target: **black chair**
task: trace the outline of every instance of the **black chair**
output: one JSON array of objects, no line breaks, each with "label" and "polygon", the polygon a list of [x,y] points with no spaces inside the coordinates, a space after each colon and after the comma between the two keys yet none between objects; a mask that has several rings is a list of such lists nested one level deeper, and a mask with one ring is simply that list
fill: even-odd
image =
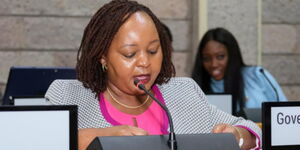
[{"label": "black chair", "polygon": [[33,97],[40,96],[45,94],[50,84],[56,79],[75,79],[76,77],[76,73],[74,68],[64,67],[11,67],[10,70],[8,79],[2,102],[3,105],[12,105],[13,103],[13,97],[21,97],[23,96],[28,97],[32,96]]},{"label": "black chair", "polygon": [[2,103],[2,97],[3,95],[1,91],[0,92],[0,106]]}]

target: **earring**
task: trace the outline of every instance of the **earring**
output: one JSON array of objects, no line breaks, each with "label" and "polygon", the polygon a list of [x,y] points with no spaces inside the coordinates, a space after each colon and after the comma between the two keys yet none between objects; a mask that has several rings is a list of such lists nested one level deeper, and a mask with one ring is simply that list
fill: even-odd
[{"label": "earring", "polygon": [[102,68],[103,72],[106,72],[107,70],[107,66],[103,64],[102,63]]}]

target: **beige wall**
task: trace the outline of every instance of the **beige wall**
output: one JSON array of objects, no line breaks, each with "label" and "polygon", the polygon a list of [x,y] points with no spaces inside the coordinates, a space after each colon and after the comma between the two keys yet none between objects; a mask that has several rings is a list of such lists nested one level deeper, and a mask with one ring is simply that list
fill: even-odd
[{"label": "beige wall", "polygon": [[[262,32],[263,37],[262,42],[262,63],[277,79],[290,99],[300,100],[300,80],[297,76],[300,64],[299,57],[299,37],[300,30],[299,21],[299,11],[300,3],[296,0],[287,1],[275,0],[262,0],[262,6],[257,3],[260,0],[226,0],[222,1],[216,0],[207,0],[207,6],[199,7],[199,0],[137,0],[150,7],[159,18],[170,27],[174,38],[174,45],[175,51],[173,60],[177,71],[177,76],[189,76],[193,66],[194,52],[195,46],[199,41],[196,39],[201,22],[199,23],[200,8],[206,8],[207,28],[211,28],[219,26],[225,27],[232,31],[238,39],[242,49],[244,58],[247,63],[256,65],[258,62],[258,57],[260,53],[258,43],[259,30],[257,25],[259,17],[258,9],[262,7]],[[10,66],[75,66],[76,60],[76,51],[80,43],[83,30],[93,13],[108,0],[18,0],[1,0],[0,13],[0,92],[4,90]]]},{"label": "beige wall", "polygon": [[273,74],[281,85],[285,93],[290,100],[295,100],[300,101],[300,80],[299,76],[300,72],[300,10],[300,0],[291,0],[287,1],[281,0],[263,0],[262,6],[263,10],[262,17],[262,45],[263,49],[262,60],[263,65]]},{"label": "beige wall", "polygon": [[[3,92],[8,76],[10,66],[65,66],[74,67],[76,62],[76,52],[81,40],[82,35],[84,28],[95,11],[109,0],[84,0],[26,0],[22,1],[16,0],[1,0],[0,11],[0,87],[0,91]],[[174,57],[177,70],[179,76],[186,76],[186,64],[188,51],[190,51],[190,44],[191,38],[190,34],[191,16],[191,0],[174,0],[170,1],[152,0],[139,0],[139,2],[149,6],[160,19],[169,26],[173,33],[175,50]]]}]

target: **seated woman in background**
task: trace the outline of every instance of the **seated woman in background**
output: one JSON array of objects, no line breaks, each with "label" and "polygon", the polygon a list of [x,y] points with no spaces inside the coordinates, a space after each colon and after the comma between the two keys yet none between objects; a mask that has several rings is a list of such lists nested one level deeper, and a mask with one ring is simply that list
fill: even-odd
[{"label": "seated woman in background", "polygon": [[78,53],[76,69],[79,80],[56,80],[50,86],[45,96],[52,104],[61,105],[78,105],[79,150],[84,150],[93,139],[98,136],[116,136],[153,135],[168,134],[168,120],[164,111],[155,101],[147,95],[134,84],[135,79],[140,80],[145,86],[147,90],[168,107],[170,112],[173,116],[175,132],[179,134],[216,133],[231,133],[235,136],[237,141],[245,141],[240,143],[243,150],[259,147],[261,131],[256,124],[250,121],[227,114],[208,104],[202,91],[196,83],[191,78],[174,78],[175,72],[171,59],[172,48],[170,39],[166,33],[160,20],[154,15],[150,9],[136,2],[124,0],[116,0],[108,3],[98,10],[87,26],[84,32],[82,41]]},{"label": "seated woman in background", "polygon": [[260,108],[263,101],[285,101],[287,100],[279,85],[270,73],[261,67],[255,66],[248,66],[244,63],[238,43],[233,35],[225,29],[221,28],[216,28],[208,31],[203,37],[199,45],[194,68],[192,73],[192,77],[198,84],[205,93],[228,93],[232,95],[237,110],[243,110],[239,108]]}]

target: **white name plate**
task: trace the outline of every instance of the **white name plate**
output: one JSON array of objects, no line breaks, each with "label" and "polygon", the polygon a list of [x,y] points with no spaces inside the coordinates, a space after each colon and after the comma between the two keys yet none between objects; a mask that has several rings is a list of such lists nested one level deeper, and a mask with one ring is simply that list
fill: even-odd
[{"label": "white name plate", "polygon": [[289,106],[287,107],[271,107],[271,144],[272,146],[291,145],[300,145],[300,106]]}]

